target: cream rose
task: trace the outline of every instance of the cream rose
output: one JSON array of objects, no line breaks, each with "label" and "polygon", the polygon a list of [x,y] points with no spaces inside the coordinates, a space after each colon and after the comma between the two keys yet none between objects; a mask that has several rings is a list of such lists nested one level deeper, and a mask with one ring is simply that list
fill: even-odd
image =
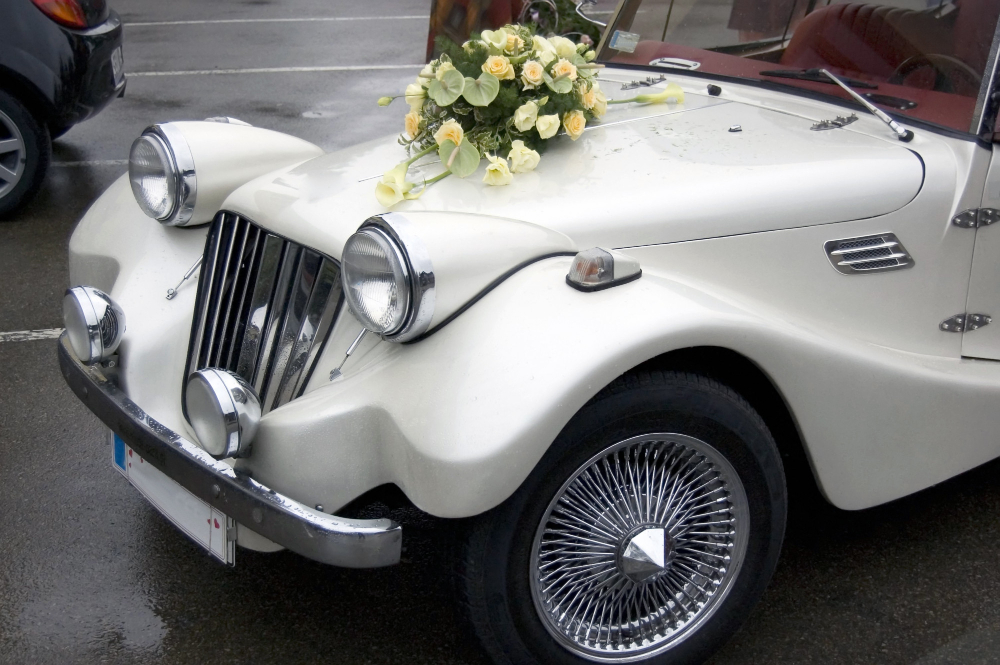
[{"label": "cream rose", "polygon": [[524,40],[519,36],[512,33],[508,33],[506,39],[506,43],[503,50],[507,53],[513,55],[517,55],[524,47]]},{"label": "cream rose", "polygon": [[498,156],[487,155],[487,159],[489,160],[483,180],[484,183],[494,186],[501,186],[509,184],[512,181],[513,177],[510,171],[506,160]]},{"label": "cream rose", "polygon": [[557,54],[561,58],[570,58],[577,53],[577,46],[574,42],[567,38],[559,36],[554,36],[547,39]]},{"label": "cream rose", "polygon": [[544,80],[544,67],[540,62],[533,60],[529,60],[524,63],[522,69],[521,80],[525,89],[533,89],[541,86]]},{"label": "cream rose", "polygon": [[460,124],[453,119],[449,119],[435,132],[434,136],[436,143],[440,146],[447,140],[451,140],[456,146],[460,145],[464,137],[464,132]]},{"label": "cream rose", "polygon": [[515,73],[513,67],[508,59],[504,56],[490,56],[482,66],[482,71],[491,74],[501,80],[511,80],[515,78]]},{"label": "cream rose", "polygon": [[522,140],[516,140],[512,142],[510,151],[508,157],[511,163],[511,171],[517,173],[522,173],[534,170],[540,161],[540,156],[536,151],[526,147]]},{"label": "cream rose", "polygon": [[454,65],[450,62],[442,62],[438,67],[435,73],[435,77],[440,81],[445,73],[450,70],[454,70],[455,69]]},{"label": "cream rose", "polygon": [[552,68],[551,73],[553,78],[564,77],[572,81],[577,80],[577,67],[564,58],[558,61]]},{"label": "cream rose", "polygon": [[412,111],[404,116],[404,125],[406,134],[412,139],[415,138],[419,131],[420,116],[417,112]]},{"label": "cream rose", "polygon": [[586,121],[585,117],[581,111],[577,110],[566,113],[563,117],[563,126],[572,140],[577,140],[582,134],[586,125]]},{"label": "cream rose", "polygon": [[594,106],[596,102],[596,91],[593,86],[589,88],[581,91],[581,101],[585,109],[591,110]]},{"label": "cream rose", "polygon": [[558,115],[553,114],[551,115],[539,116],[536,121],[535,126],[539,134],[542,139],[548,139],[555,135],[559,128],[560,123]]},{"label": "cream rose", "polygon": [[515,110],[514,117],[514,123],[516,128],[520,131],[529,131],[535,124],[537,119],[538,107],[537,103],[533,101],[529,101]]},{"label": "cream rose", "polygon": [[427,81],[435,77],[434,66],[430,63],[426,64],[418,75],[418,81],[422,80]]},{"label": "cream rose", "polygon": [[426,96],[426,91],[419,83],[412,83],[406,87],[404,95],[405,100],[411,108],[411,111],[416,111],[420,109]]}]

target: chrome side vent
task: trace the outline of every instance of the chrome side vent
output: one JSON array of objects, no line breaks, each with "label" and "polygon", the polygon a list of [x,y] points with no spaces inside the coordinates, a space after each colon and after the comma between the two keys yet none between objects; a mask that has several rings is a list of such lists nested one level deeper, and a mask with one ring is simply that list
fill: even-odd
[{"label": "chrome side vent", "polygon": [[914,261],[893,233],[885,233],[876,235],[827,241],[824,248],[834,268],[844,274],[872,273],[909,268],[914,265]]},{"label": "chrome side vent", "polygon": [[271,233],[232,213],[219,213],[208,235],[194,316],[186,375],[199,369],[214,367],[236,372],[256,390],[265,413],[301,395],[343,302],[339,263],[319,253]]}]

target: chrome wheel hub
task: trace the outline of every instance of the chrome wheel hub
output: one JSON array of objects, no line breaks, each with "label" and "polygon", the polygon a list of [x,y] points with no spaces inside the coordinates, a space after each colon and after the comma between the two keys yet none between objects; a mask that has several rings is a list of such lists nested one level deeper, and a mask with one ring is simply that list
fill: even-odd
[{"label": "chrome wheel hub", "polygon": [[622,573],[634,582],[641,582],[648,581],[666,572],[669,560],[673,558],[674,552],[670,536],[666,529],[655,527],[648,527],[641,530],[626,540],[618,565]]},{"label": "chrome wheel hub", "polygon": [[533,546],[530,570],[533,602],[547,630],[568,650],[588,660],[624,662],[646,658],[679,644],[716,611],[729,592],[745,557],[749,524],[749,510],[744,489],[735,469],[718,451],[703,441],[680,434],[652,434],[621,441],[590,459],[573,474],[552,499],[537,530]]},{"label": "chrome wheel hub", "polygon": [[23,175],[26,155],[23,137],[15,124],[7,115],[0,111],[0,198],[10,193],[20,180]]}]

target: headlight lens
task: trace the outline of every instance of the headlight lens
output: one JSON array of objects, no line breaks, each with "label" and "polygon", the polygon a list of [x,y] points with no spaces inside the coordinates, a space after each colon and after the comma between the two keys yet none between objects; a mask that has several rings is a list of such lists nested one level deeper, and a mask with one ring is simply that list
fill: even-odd
[{"label": "headlight lens", "polygon": [[148,216],[161,221],[168,219],[176,209],[177,174],[166,146],[158,136],[145,134],[135,140],[130,151],[129,162],[129,174],[132,190],[139,205]]},{"label": "headlight lens", "polygon": [[185,393],[186,415],[204,449],[215,457],[221,458],[249,455],[250,445],[256,433],[261,416],[261,408],[259,399],[252,387],[235,373],[216,368],[207,368],[193,372],[188,381]]},{"label": "headlight lens", "polygon": [[352,235],[346,242],[342,258],[342,266],[345,295],[352,310],[366,328],[381,335],[391,334],[403,327],[409,313],[411,287],[409,271],[401,250],[391,238],[380,229],[369,226]]},{"label": "headlight lens", "polygon": [[86,364],[92,365],[112,356],[118,348],[125,330],[125,318],[123,310],[106,294],[94,287],[78,286],[67,290],[63,303],[63,317],[70,344],[78,358]]},{"label": "headlight lens", "polygon": [[180,129],[170,123],[152,126],[133,142],[129,157],[129,177],[132,190],[138,204],[146,215],[166,225],[184,225],[191,220],[195,206],[197,190],[193,158],[189,146]]}]

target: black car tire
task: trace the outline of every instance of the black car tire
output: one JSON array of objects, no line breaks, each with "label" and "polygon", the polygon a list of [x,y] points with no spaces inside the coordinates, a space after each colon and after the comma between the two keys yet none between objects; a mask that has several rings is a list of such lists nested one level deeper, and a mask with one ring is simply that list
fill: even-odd
[{"label": "black car tire", "polygon": [[40,123],[18,99],[0,89],[0,141],[15,137],[21,139],[22,147],[19,152],[0,154],[0,165],[13,170],[20,161],[23,167],[12,187],[4,190],[8,182],[0,172],[0,219],[4,219],[17,208],[31,199],[37,192],[43,181],[51,160],[51,142],[48,129],[44,123]]},{"label": "black car tire", "polygon": [[[649,446],[673,445],[665,440],[644,437],[653,433],[674,433],[679,441],[697,441],[719,460],[718,468],[736,472],[745,494],[747,510],[727,513],[730,525],[708,529],[730,529],[727,534],[738,533],[736,514],[746,516],[750,531],[741,537],[742,565],[730,562],[735,573],[720,573],[720,600],[704,603],[713,610],[683,629],[678,621],[672,629],[682,636],[666,647],[669,637],[657,647],[636,646],[639,658],[630,662],[671,665],[700,663],[726,642],[741,625],[765,589],[776,566],[784,534],[787,506],[785,479],[778,450],[764,421],[739,394],[711,379],[694,374],[671,372],[636,372],[621,377],[592,400],[571,420],[520,488],[500,506],[472,520],[459,560],[459,594],[473,628],[490,657],[500,665],[578,665],[598,660],[557,634],[560,611],[543,610],[540,598],[542,567],[534,562],[544,546],[540,535],[558,521],[549,512],[582,470],[607,459],[607,451],[614,450],[626,460],[642,460],[642,453],[619,447],[633,440]],[[668,567],[691,560],[674,552],[655,576],[635,582],[624,561],[630,540],[646,529],[667,534],[659,542],[667,542],[685,552],[684,532],[692,524],[659,529],[641,525],[621,539],[614,559],[619,589],[629,584],[672,584]],[[644,458],[669,469],[666,459],[646,447]],[[728,497],[737,483],[729,483],[716,496]],[[698,459],[696,451],[677,454],[679,459]],[[600,662],[615,662],[614,654],[605,652]],[[612,582],[602,581],[605,592]]]}]

